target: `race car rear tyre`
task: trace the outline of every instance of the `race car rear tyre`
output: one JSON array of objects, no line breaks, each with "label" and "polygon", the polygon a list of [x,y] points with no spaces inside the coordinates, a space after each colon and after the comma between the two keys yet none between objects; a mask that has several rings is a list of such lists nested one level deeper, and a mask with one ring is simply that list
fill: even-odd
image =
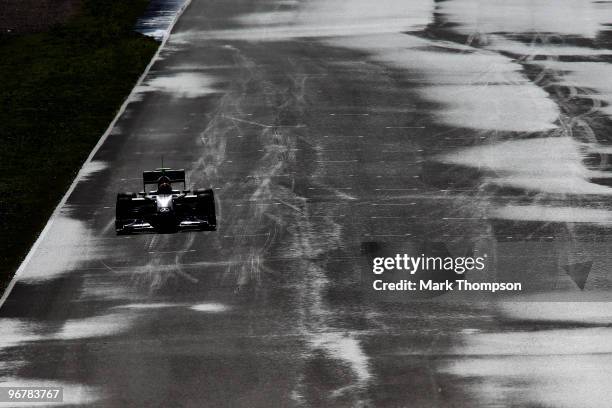
[{"label": "race car rear tyre", "polygon": [[116,203],[116,219],[119,221],[127,217],[124,216],[128,215],[131,207],[131,204],[132,198],[118,195]]},{"label": "race car rear tyre", "polygon": [[194,193],[197,193],[198,200],[201,206],[200,209],[203,214],[208,220],[208,226],[204,229],[212,230],[216,230],[216,217],[215,206],[214,193],[212,189],[207,189],[205,190],[195,190]]},{"label": "race car rear tyre", "polygon": [[132,199],[136,197],[136,193],[127,192],[117,194],[116,209],[116,213],[115,228],[118,235],[127,234],[130,232],[124,229],[128,217],[131,209],[131,203]]}]

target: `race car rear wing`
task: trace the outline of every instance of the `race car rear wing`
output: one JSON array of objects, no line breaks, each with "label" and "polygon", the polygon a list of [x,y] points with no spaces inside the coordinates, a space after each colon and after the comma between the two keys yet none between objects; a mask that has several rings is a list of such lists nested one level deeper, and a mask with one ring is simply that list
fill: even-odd
[{"label": "race car rear wing", "polygon": [[160,168],[153,171],[143,171],[143,188],[146,192],[146,186],[152,184],[157,184],[161,177],[165,177],[169,178],[171,183],[183,183],[183,189],[186,189],[185,170],[181,169],[175,170],[167,168]]}]

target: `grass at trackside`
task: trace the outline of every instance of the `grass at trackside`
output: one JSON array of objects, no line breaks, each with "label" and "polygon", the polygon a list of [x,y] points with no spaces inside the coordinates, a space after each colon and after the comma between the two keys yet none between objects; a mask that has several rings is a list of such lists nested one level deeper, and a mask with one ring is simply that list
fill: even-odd
[{"label": "grass at trackside", "polygon": [[81,12],[66,23],[47,32],[0,38],[0,290],[7,284],[86,158],[113,118],[158,47],[158,42],[131,31],[136,19],[143,12],[149,0],[84,0]]}]

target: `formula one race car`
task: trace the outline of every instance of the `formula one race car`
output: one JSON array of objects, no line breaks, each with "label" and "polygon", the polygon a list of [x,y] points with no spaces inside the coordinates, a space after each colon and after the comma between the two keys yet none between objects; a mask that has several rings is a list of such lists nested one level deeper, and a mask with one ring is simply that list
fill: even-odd
[{"label": "formula one race car", "polygon": [[[143,191],[139,193],[121,193],[117,195],[115,224],[117,234],[147,231],[172,232],[183,229],[216,230],[215,204],[213,190],[186,190],[185,171],[166,168],[160,168],[153,171],[143,171]],[[173,189],[172,183],[183,183],[183,190],[177,190]],[[157,185],[157,190],[147,192],[147,185]]]}]

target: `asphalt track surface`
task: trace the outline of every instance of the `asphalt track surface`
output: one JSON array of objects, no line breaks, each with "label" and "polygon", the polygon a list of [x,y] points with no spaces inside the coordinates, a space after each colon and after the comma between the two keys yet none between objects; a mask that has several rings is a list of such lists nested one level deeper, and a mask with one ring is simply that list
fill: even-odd
[{"label": "asphalt track surface", "polygon": [[[609,188],[605,185],[608,148],[607,89],[609,45],[604,27],[610,8],[601,2],[520,2],[494,2],[475,10],[471,1],[394,1],[262,2],[193,0],[103,144],[83,169],[76,185],[23,267],[13,289],[0,311],[2,385],[63,385],[65,405],[168,407],[380,406],[443,407],[512,406],[605,407],[609,402],[611,345],[608,269]],[[380,295],[371,290],[370,256],[374,253],[488,254],[488,268],[474,280],[522,281],[535,302],[489,296],[456,300],[451,293],[430,301],[410,302],[406,294]],[[159,167],[162,155],[166,166],[187,169],[189,186],[215,189],[219,231],[115,236],[114,203],[117,191],[140,191],[140,172]],[[584,293],[578,290],[566,271],[590,270]]]}]

